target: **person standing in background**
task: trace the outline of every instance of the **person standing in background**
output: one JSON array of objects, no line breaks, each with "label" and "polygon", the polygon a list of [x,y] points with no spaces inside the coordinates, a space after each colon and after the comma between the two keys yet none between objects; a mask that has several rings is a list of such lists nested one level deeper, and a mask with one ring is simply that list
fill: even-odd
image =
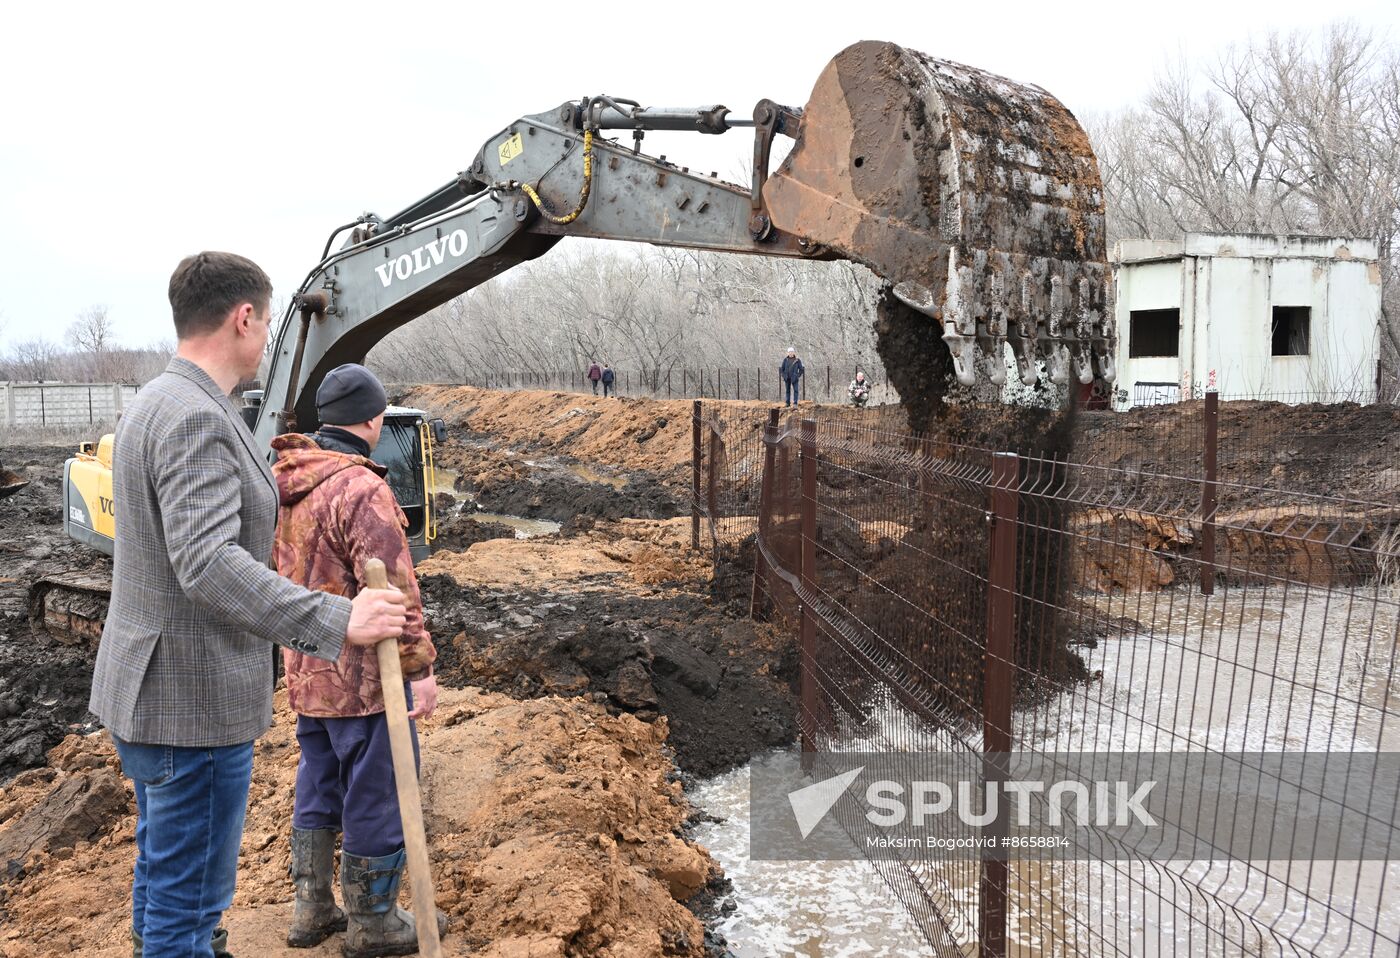
[{"label": "person standing in background", "polygon": [[805,371],[802,361],[798,358],[794,348],[790,347],[779,369],[779,377],[784,386],[784,398],[785,406],[796,406],[801,398],[801,382]]},{"label": "person standing in background", "polygon": [[590,365],[587,372],[587,378],[591,381],[593,394],[597,396],[599,384],[602,377],[602,370],[597,362],[593,361]]},{"label": "person standing in background", "polygon": [[601,380],[603,385],[604,397],[611,395],[615,397],[616,393],[615,386],[615,374],[610,365],[605,363],[601,373]]}]

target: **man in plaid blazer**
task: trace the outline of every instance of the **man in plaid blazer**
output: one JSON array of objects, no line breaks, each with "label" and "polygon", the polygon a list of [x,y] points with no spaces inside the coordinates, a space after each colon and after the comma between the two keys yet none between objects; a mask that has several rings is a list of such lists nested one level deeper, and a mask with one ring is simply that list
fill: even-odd
[{"label": "man in plaid blazer", "polygon": [[168,287],[179,347],[166,371],[142,389],[117,426],[114,456],[116,535],[112,599],[97,657],[90,706],[110,731],[138,801],[137,854],[133,892],[133,939],[147,958],[209,957],[218,920],[232,899],[255,740],[271,723],[275,644],[334,661],[345,643],[367,645],[400,635],[405,623],[403,596],[395,590],[362,590],[353,600],[296,586],[268,567],[279,500],[268,463],[228,396],[236,384],[255,375],[268,337],[271,283],[257,264],[234,254],[206,252],[183,260]]}]

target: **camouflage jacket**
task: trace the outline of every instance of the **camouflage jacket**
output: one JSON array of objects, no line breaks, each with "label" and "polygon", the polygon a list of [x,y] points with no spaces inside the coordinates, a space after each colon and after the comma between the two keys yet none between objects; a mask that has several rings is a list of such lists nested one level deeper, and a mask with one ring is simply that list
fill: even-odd
[{"label": "camouflage jacket", "polygon": [[[363,583],[365,561],[376,556],[385,562],[390,583],[407,595],[407,625],[398,645],[405,680],[415,680],[429,676],[437,653],[424,627],[420,594],[404,530],[408,522],[383,477],[385,468],[365,457],[322,449],[308,435],[288,434],[275,438],[271,444],[278,456],[272,470],[279,488],[280,508],[274,550],[277,569],[284,576],[308,588],[353,598]],[[335,662],[318,659],[284,648],[283,653],[290,704],[297,714],[318,717],[354,717],[384,711],[376,649],[346,644]]]}]

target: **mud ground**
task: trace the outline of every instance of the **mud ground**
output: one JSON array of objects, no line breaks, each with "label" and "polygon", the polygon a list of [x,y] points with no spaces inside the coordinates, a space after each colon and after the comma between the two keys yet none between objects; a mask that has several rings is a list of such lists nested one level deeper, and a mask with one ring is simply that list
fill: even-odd
[{"label": "mud ground", "polygon": [[43,576],[77,570],[110,574],[110,559],[70,540],[62,531],[61,484],[63,461],[72,453],[65,446],[6,446],[0,456],[6,467],[30,479],[30,485],[0,502],[0,784],[21,770],[44,764],[46,752],[73,729],[90,729],[87,701],[92,665],[86,650],[63,647],[33,636],[28,623],[27,598],[30,583]]},{"label": "mud ground", "polygon": [[[420,567],[427,617],[439,649],[445,707],[428,749],[459,756],[430,789],[435,852],[465,954],[722,954],[698,920],[725,907],[725,879],[688,850],[682,786],[794,738],[796,655],[788,633],[747,620],[752,550],[716,567],[688,549],[687,510],[691,404],[422,386],[405,399],[447,417],[453,436],[438,452],[443,503],[561,523],[559,534],[520,540],[512,526],[460,517],[443,525],[442,550]],[[31,636],[25,599],[30,583],[45,574],[110,570],[108,560],[66,539],[61,528],[59,476],[69,447],[19,446],[0,451],[5,466],[30,477],[31,486],[0,503],[0,785],[0,880],[0,956],[121,952],[131,850],[129,793],[99,735],[86,711],[91,654]],[[1305,483],[1324,493],[1360,495],[1388,476],[1399,479],[1394,411],[1383,407],[1288,407],[1277,404],[1229,404],[1221,418],[1222,479],[1265,486]],[[284,835],[294,753],[284,721],[260,746],[244,863],[250,874],[228,923],[249,949],[275,955],[286,906]],[[645,765],[632,805],[665,792],[668,810],[645,827],[594,816],[576,837],[540,833],[539,823],[562,813],[538,801],[523,821],[503,812],[512,764],[457,741],[475,727],[491,739],[527,742],[529,759],[567,777],[553,797],[563,809],[587,782],[612,781],[619,762]],[[1084,414],[1073,424],[1075,458],[1154,473],[1199,457],[1198,411],[1188,404],[1117,415]],[[1056,417],[952,416],[925,394],[918,410],[973,444],[1064,442],[1067,424]],[[923,515],[906,532],[931,549],[958,533]],[[894,561],[893,542],[830,543],[876,563]],[[575,884],[526,895],[562,861],[577,871]],[[726,417],[761,422],[766,404],[726,402]],[[571,765],[581,738],[596,746],[595,764]],[[509,896],[530,898],[536,914],[506,907]],[[476,807],[495,816],[477,833]],[[561,733],[531,740],[540,723]],[[884,331],[895,347],[908,331]],[[890,421],[890,409],[861,414]],[[107,951],[90,947],[94,928]],[[498,870],[502,854],[520,866]]]}]

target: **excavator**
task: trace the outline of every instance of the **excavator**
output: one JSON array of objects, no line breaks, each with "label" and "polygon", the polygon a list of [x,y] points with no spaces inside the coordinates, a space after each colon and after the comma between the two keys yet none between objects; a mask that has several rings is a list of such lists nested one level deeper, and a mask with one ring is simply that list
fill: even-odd
[{"label": "excavator", "polygon": [[[325,373],[344,362],[357,362],[394,329],[519,264],[540,257],[565,237],[589,237],[713,251],[818,260],[849,259],[870,268],[903,304],[939,328],[958,382],[1003,384],[1013,366],[1023,383],[1114,380],[1114,335],[1101,180],[1089,140],[1071,113],[1043,89],[884,42],[863,41],[842,50],[820,73],[805,108],[760,99],[750,117],[736,117],[725,106],[659,107],[608,95],[591,96],[518,118],[484,143],[466,171],[387,219],[368,213],[336,229],[288,306],[261,393],[245,397],[247,422],[262,445],[283,432],[316,428],[314,394]],[[381,445],[397,457],[390,481],[416,527],[417,552],[430,547],[432,534],[431,446],[442,427],[417,410],[395,410]],[[657,130],[719,135],[740,127],[753,129],[752,182],[741,186],[641,152],[645,134]],[[68,461],[64,515],[69,534],[111,552],[111,436]],[[38,627],[90,641],[99,636],[107,585],[102,577],[67,576],[43,581],[31,592],[31,617]],[[793,140],[785,159],[770,170],[776,138]]]}]

